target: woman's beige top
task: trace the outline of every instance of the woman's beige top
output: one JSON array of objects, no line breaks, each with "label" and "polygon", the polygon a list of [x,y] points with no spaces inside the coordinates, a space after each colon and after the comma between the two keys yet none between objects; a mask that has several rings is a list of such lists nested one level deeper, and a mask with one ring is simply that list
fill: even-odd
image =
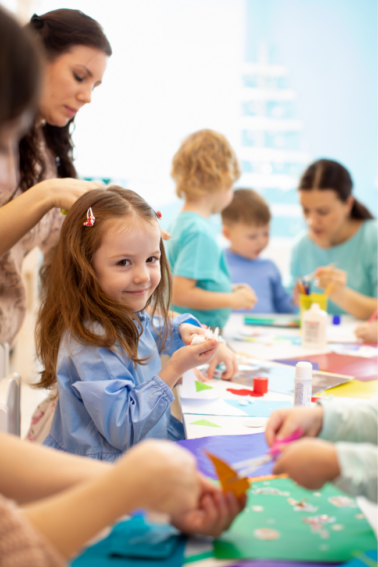
[{"label": "woman's beige top", "polygon": [[[33,248],[39,247],[43,254],[57,244],[62,223],[64,218],[58,209],[51,209],[37,225],[8,252],[0,258],[0,343],[8,342],[12,345],[23,322],[26,310],[26,298],[25,287],[22,277],[22,267],[24,259]],[[15,192],[14,188],[9,188],[9,190],[0,192],[0,207],[12,200],[17,198],[23,192],[19,189]],[[47,154],[45,179],[57,178],[57,172],[55,160],[51,154]]]},{"label": "woman's beige top", "polygon": [[0,495],[0,567],[63,567],[67,564],[64,559],[56,549],[36,531],[33,527],[14,504]]}]

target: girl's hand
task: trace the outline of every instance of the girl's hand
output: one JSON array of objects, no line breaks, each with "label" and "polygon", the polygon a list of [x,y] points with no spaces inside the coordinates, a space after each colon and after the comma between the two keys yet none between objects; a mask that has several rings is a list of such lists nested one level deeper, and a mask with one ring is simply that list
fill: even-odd
[{"label": "girl's hand", "polygon": [[257,302],[257,298],[254,291],[249,285],[245,284],[238,284],[233,287],[233,291],[231,297],[231,308],[236,309],[252,309]]},{"label": "girl's hand", "polygon": [[303,436],[312,437],[316,437],[320,432],[322,428],[324,411],[322,405],[318,405],[314,407],[299,408],[301,407],[275,410],[271,415],[266,426],[265,434],[268,445],[272,446],[275,441],[289,436],[299,429],[303,430]]},{"label": "girl's hand", "polygon": [[218,364],[222,362],[226,365],[226,371],[222,373],[222,380],[231,380],[238,372],[238,368],[237,359],[235,354],[225,343],[221,343],[215,355],[212,359],[209,365],[207,372],[207,378],[211,379]]},{"label": "girl's hand", "polygon": [[129,472],[135,474],[135,482],[140,488],[140,495],[141,501],[138,506],[161,513],[172,515],[181,515],[197,508],[200,496],[203,491],[203,486],[196,468],[196,462],[191,453],[168,441],[147,440],[140,443],[129,450],[124,458],[120,459],[115,466],[119,473],[119,486],[121,486],[126,472],[129,477]]},{"label": "girl's hand", "polygon": [[165,230],[161,230],[161,235],[163,240],[167,241],[171,239],[171,235],[166,231]]},{"label": "girl's hand", "polygon": [[208,363],[216,353],[219,343],[214,339],[209,339],[200,344],[187,346],[177,350],[172,356],[167,363],[159,373],[159,377],[171,388],[175,385],[178,379],[187,371],[200,365]]},{"label": "girl's hand", "polygon": [[370,323],[366,322],[361,324],[355,329],[355,333],[357,337],[363,341],[364,343],[377,344],[378,340],[378,326],[377,321]]},{"label": "girl's hand", "polygon": [[206,331],[203,327],[199,327],[188,323],[183,323],[179,326],[178,330],[182,340],[186,345],[190,345],[193,337],[193,335],[205,335]]},{"label": "girl's hand", "polygon": [[315,273],[315,285],[320,288],[325,289],[331,284],[332,284],[329,294],[331,298],[335,296],[341,292],[346,286],[347,280],[347,273],[334,267],[332,266],[327,266],[318,268]]},{"label": "girl's hand", "polygon": [[49,201],[51,208],[55,207],[64,210],[69,210],[76,200],[89,190],[104,188],[103,184],[95,182],[91,182],[70,178],[58,178],[43,181],[31,188],[49,199]]},{"label": "girl's hand", "polygon": [[239,500],[231,493],[224,494],[219,487],[216,486],[203,476],[199,474],[200,484],[200,494],[198,506],[193,510],[181,515],[174,516],[172,519],[172,524],[181,531],[188,534],[194,533],[204,535],[216,537],[229,528],[237,515],[243,510],[246,502],[246,496]]},{"label": "girl's hand", "polygon": [[329,442],[317,439],[303,439],[292,443],[284,448],[276,462],[275,466],[273,470],[273,474],[287,474],[296,482],[302,486],[310,490],[319,489],[327,482],[333,480],[341,474],[340,466],[338,460],[335,445]]}]

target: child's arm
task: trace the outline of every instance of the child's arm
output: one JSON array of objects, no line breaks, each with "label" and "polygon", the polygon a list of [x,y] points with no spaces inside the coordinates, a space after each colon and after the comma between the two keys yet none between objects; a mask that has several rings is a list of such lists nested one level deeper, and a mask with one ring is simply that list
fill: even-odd
[{"label": "child's arm", "polygon": [[237,309],[252,309],[256,302],[256,297],[253,291],[248,285],[244,284],[239,285],[234,288],[233,292],[229,293],[213,292],[205,290],[197,286],[197,280],[187,278],[179,276],[173,276],[172,300],[174,304],[192,309],[204,310],[228,308]]},{"label": "child's arm", "polygon": [[276,265],[273,265],[274,275],[272,283],[273,293],[273,301],[276,313],[297,313],[298,309],[294,303],[293,298],[288,294],[283,285],[281,275]]},{"label": "child's arm", "polygon": [[35,504],[29,505],[23,509],[24,515],[34,527],[39,532],[65,557],[69,558],[102,529],[111,524],[120,517],[139,507],[171,515],[178,516],[197,508],[201,491],[199,475],[196,470],[195,460],[190,453],[171,443],[159,441],[147,441],[133,448],[115,465],[109,471],[94,479]]},{"label": "child's arm", "polygon": [[378,325],[377,321],[370,322],[372,323],[367,322],[363,323],[356,328],[355,331],[357,338],[361,339],[364,343],[377,344],[378,340]]},{"label": "child's arm", "polygon": [[106,463],[90,459],[86,459],[23,441],[15,436],[0,433],[0,453],[2,457],[0,480],[0,493],[7,497],[20,503],[25,503],[47,497],[87,480],[96,478],[108,470],[110,465]]},{"label": "child's arm", "polygon": [[325,266],[317,269],[315,273],[316,281],[316,285],[324,290],[330,285],[329,298],[345,311],[360,319],[368,319],[373,313],[377,307],[377,298],[369,297],[347,287],[347,273],[332,266]]}]

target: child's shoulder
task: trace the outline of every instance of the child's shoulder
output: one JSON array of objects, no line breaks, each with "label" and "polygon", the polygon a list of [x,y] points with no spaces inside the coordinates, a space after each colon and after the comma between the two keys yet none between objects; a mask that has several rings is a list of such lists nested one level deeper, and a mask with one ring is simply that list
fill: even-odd
[{"label": "child's shoulder", "polygon": [[172,223],[170,229],[171,236],[175,232],[181,233],[188,232],[192,232],[196,234],[208,234],[212,235],[211,227],[209,221],[203,217],[195,213],[189,212],[180,212],[175,218]]}]

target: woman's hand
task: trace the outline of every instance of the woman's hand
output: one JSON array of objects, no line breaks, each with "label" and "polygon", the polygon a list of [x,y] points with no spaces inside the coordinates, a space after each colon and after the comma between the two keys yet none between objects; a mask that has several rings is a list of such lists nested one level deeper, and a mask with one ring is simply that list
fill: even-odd
[{"label": "woman's hand", "polygon": [[367,322],[363,323],[356,327],[355,332],[357,338],[361,339],[364,343],[377,344],[378,340],[378,326],[377,321],[370,323]]},{"label": "woman's hand", "polygon": [[347,281],[347,273],[344,271],[338,269],[331,265],[331,266],[320,267],[316,270],[314,275],[315,279],[315,285],[320,288],[325,289],[330,286],[329,296],[332,298],[337,296],[339,293],[345,289]]},{"label": "woman's hand", "polygon": [[135,471],[135,483],[140,487],[135,489],[139,493],[141,501],[137,506],[150,510],[171,515],[181,515],[198,508],[200,496],[203,492],[203,483],[196,468],[196,461],[190,452],[170,442],[153,440],[148,440],[140,443],[129,450],[124,458],[120,459],[115,466],[119,475],[119,487],[124,482],[123,478],[128,471]]},{"label": "woman's hand", "polygon": [[275,410],[271,415],[266,426],[265,434],[268,445],[272,446],[275,441],[288,437],[300,428],[303,432],[303,436],[311,437],[315,437],[322,431],[324,410],[320,404],[314,407],[299,408],[301,407]]},{"label": "woman's hand", "polygon": [[237,359],[235,354],[225,343],[221,343],[216,353],[212,359],[207,370],[207,379],[211,379],[218,364],[223,362],[226,367],[226,371],[222,373],[222,380],[231,380],[238,372],[238,368]]},{"label": "woman's hand", "polygon": [[233,309],[252,309],[257,302],[257,298],[254,291],[249,285],[245,284],[238,284],[233,286],[233,291],[231,297],[231,303],[230,307]]},{"label": "woman's hand", "polygon": [[214,339],[208,339],[202,343],[194,345],[190,345],[177,350],[168,361],[158,375],[171,388],[176,384],[178,379],[187,371],[203,364],[207,364],[215,354],[219,345],[219,343]]},{"label": "woman's hand", "polygon": [[35,191],[49,199],[50,209],[55,207],[64,210],[69,210],[76,201],[79,198],[89,190],[105,188],[103,184],[95,182],[90,182],[82,180],[70,178],[57,178],[43,181],[34,186],[31,190]]},{"label": "woman's hand", "polygon": [[320,489],[325,483],[333,480],[341,474],[335,446],[330,442],[317,439],[301,439],[290,444],[285,447],[277,460],[272,474],[287,474],[296,482],[309,490]]},{"label": "woman's hand", "polygon": [[243,510],[246,502],[246,496],[239,500],[231,493],[224,494],[221,489],[199,474],[200,488],[200,495],[198,504],[196,508],[186,513],[172,517],[172,524],[181,531],[188,534],[192,533],[217,537],[225,530],[229,529],[236,516]]}]

